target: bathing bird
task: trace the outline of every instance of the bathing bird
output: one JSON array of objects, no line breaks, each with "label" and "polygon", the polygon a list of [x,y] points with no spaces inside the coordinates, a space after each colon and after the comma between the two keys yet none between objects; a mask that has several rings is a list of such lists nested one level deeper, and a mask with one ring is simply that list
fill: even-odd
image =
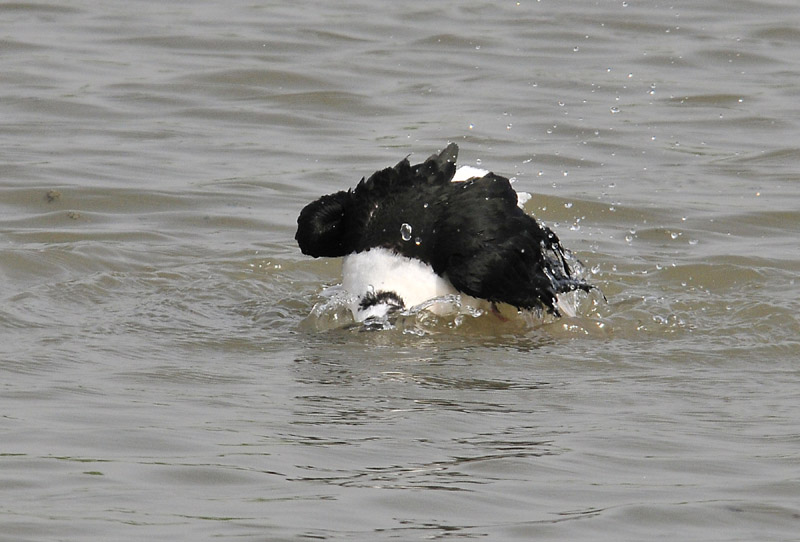
[{"label": "bathing bird", "polygon": [[456,167],[458,146],[451,142],[442,151],[415,165],[411,165],[407,157],[394,166],[376,172],[350,189],[323,196],[304,207],[298,217],[296,239],[303,254],[315,257],[342,257],[342,287],[349,297],[355,321],[362,322],[384,318],[442,296],[460,295],[474,306],[485,305],[499,315],[497,304],[508,304],[520,310],[544,310],[556,316],[574,315],[574,309],[559,299],[559,295],[576,290],[588,291],[593,287],[577,277],[572,258],[553,231],[523,210],[522,204],[529,195],[515,192],[509,179],[489,171],[468,166]]}]

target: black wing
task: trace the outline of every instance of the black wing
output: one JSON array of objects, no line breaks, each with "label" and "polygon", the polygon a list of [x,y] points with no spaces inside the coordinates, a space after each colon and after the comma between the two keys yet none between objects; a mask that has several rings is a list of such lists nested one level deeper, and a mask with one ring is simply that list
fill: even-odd
[{"label": "black wing", "polygon": [[338,257],[380,246],[428,261],[424,254],[409,254],[408,251],[419,252],[417,243],[409,243],[401,237],[400,226],[409,222],[416,225],[415,239],[430,229],[433,208],[429,211],[425,203],[440,197],[441,186],[447,187],[454,175],[459,146],[452,143],[439,153],[431,156],[423,162],[412,166],[407,158],[400,161],[396,166],[377,171],[367,179],[362,179],[354,189],[324,196],[306,206],[298,216],[298,227],[295,238],[304,254],[316,257]]},{"label": "black wing", "polygon": [[441,229],[441,239],[432,265],[437,273],[447,277],[458,291],[495,302],[507,303],[522,309],[543,307],[557,315],[556,294],[577,289],[589,290],[590,286],[575,278],[565,256],[565,251],[555,234],[517,206],[517,195],[506,178],[491,174],[484,177],[463,183],[458,192],[454,194],[437,224],[437,228]]}]

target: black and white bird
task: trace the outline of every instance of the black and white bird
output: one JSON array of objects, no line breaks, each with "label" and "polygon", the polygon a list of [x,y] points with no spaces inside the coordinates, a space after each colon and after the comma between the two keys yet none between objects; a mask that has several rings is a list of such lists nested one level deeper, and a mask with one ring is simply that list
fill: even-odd
[{"label": "black and white bird", "polygon": [[578,289],[588,291],[593,287],[577,277],[567,252],[553,231],[525,213],[521,205],[526,194],[516,192],[508,179],[487,171],[467,166],[456,169],[458,146],[451,142],[444,150],[413,166],[406,157],[395,166],[378,171],[352,189],[324,196],[306,206],[299,215],[296,239],[302,252],[313,257],[344,257],[342,288],[347,292],[355,321],[369,322],[447,295],[458,294],[474,307],[484,306],[497,313],[497,304],[505,303],[521,310],[542,309],[557,316],[575,313],[572,308],[558,296]]}]

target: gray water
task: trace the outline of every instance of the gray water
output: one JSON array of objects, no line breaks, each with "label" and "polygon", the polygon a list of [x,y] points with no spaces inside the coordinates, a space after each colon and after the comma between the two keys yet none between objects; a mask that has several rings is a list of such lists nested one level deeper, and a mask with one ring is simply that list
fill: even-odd
[{"label": "gray water", "polygon": [[[278,540],[800,540],[800,283],[800,5],[790,0],[433,2],[77,2],[0,3],[0,541]],[[525,328],[471,319],[427,327],[416,333],[322,327],[309,315],[326,287],[339,282],[340,262],[304,258],[293,241],[296,216],[304,204],[410,155],[421,160],[449,141],[461,145],[460,161],[516,178],[516,188],[535,194],[526,209],[555,229],[609,301],[596,300],[578,316]]]}]

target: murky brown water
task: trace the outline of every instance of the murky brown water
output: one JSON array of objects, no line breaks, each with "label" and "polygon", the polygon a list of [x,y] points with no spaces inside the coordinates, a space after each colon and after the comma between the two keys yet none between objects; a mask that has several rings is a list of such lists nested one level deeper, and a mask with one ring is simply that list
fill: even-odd
[{"label": "murky brown water", "polygon": [[[798,465],[800,380],[800,264],[799,7],[789,1],[683,2],[468,2],[257,4],[251,2],[0,4],[0,536],[0,540],[413,540],[454,537],[499,540],[794,540],[800,524]],[[295,220],[301,206],[411,154],[423,158],[449,141],[459,142],[462,162],[517,177],[517,188],[535,194],[527,208],[555,229],[608,299],[577,317],[530,329],[473,322],[427,327],[424,334],[319,329],[307,318],[325,286],[339,281],[340,262],[306,259],[293,244]]]}]

